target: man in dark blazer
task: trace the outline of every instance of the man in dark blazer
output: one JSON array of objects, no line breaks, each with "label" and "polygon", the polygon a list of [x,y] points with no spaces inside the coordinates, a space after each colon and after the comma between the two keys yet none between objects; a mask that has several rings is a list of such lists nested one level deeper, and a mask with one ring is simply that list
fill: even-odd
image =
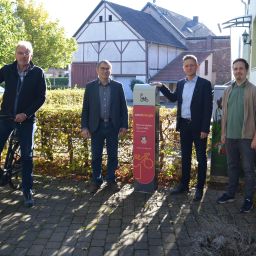
[{"label": "man in dark blazer", "polygon": [[193,55],[187,55],[183,57],[183,68],[186,78],[182,80],[178,81],[175,92],[171,92],[167,87],[160,83],[155,83],[155,85],[159,87],[164,96],[173,102],[177,101],[177,124],[176,128],[180,133],[180,137],[182,160],[182,177],[180,182],[177,187],[170,191],[172,195],[189,191],[189,187],[191,167],[192,145],[195,144],[196,153],[198,164],[198,170],[196,191],[194,201],[200,201],[203,195],[203,190],[206,178],[207,164],[206,150],[207,144],[207,139],[209,131],[212,112],[212,93],[211,82],[196,75],[198,65],[197,58]]},{"label": "man in dark blazer", "polygon": [[34,204],[34,200],[32,198],[33,176],[33,157],[34,135],[36,126],[35,121],[35,113],[44,103],[46,96],[46,84],[43,70],[32,63],[33,49],[31,43],[27,41],[19,41],[16,47],[15,55],[16,61],[10,64],[3,66],[0,70],[0,83],[5,82],[5,89],[1,106],[0,116],[10,116],[14,118],[10,119],[0,119],[0,152],[2,152],[4,146],[11,132],[17,127],[21,153],[22,171],[22,189],[24,197],[24,205],[31,208]]},{"label": "man in dark blazer", "polygon": [[87,84],[84,96],[81,125],[82,129],[81,133],[84,138],[91,138],[92,164],[92,181],[89,192],[94,193],[99,189],[103,182],[102,171],[101,171],[103,147],[106,140],[106,145],[108,158],[107,165],[107,175],[106,179],[108,187],[117,192],[119,189],[115,179],[115,171],[118,166],[118,136],[121,136],[125,134],[128,128],[128,112],[122,84],[110,79],[112,67],[111,62],[104,60],[98,63],[96,70],[99,78]]}]

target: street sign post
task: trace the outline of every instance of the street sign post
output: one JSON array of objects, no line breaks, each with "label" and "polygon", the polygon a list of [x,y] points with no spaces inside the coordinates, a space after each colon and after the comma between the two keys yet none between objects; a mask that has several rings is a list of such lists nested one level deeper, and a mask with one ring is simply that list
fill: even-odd
[{"label": "street sign post", "polygon": [[159,91],[155,86],[151,86],[147,84],[136,84],[134,87],[133,97],[134,101],[133,114],[133,165],[134,183],[134,187],[135,191],[146,192],[153,193],[157,188],[157,177],[159,166]]}]

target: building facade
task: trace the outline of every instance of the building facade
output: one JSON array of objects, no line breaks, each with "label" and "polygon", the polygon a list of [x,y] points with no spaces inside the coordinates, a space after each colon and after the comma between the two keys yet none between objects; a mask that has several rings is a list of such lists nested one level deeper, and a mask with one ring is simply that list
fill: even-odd
[{"label": "building facade", "polygon": [[[159,76],[160,80],[169,83],[175,83],[183,77],[181,64],[179,68],[179,76],[172,77],[171,72],[168,79],[163,80],[159,74],[183,54],[186,52],[204,53],[205,59],[201,61],[200,66],[199,73],[204,74],[207,66],[207,73],[206,77],[214,83],[224,83],[230,80],[230,37],[217,37],[204,25],[200,23],[197,16],[190,19],[157,6],[151,3],[147,3],[143,9],[139,11],[106,1],[101,1],[98,5],[76,32],[74,36],[78,44],[78,48],[74,55],[71,70],[71,74],[72,84],[77,84],[82,87],[91,80],[96,78],[95,66],[98,61],[105,59],[109,60],[113,66],[113,78],[123,83],[126,96],[127,99],[132,99],[132,92],[130,86],[131,81],[135,78],[144,82],[152,81]],[[219,70],[219,65],[226,68]]]}]

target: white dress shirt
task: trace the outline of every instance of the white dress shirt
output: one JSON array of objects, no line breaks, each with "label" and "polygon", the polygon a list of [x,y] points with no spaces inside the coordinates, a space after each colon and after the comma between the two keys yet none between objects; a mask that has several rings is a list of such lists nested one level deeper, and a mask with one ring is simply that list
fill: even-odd
[{"label": "white dress shirt", "polygon": [[192,98],[194,91],[195,86],[197,81],[198,76],[196,76],[191,80],[187,80],[186,78],[186,81],[184,85],[182,96],[181,114],[181,116],[182,118],[191,119],[191,111],[190,109]]}]

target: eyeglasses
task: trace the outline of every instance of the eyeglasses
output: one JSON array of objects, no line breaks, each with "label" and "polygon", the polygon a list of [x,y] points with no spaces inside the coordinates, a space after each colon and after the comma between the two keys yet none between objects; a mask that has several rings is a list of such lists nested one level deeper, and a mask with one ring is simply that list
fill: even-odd
[{"label": "eyeglasses", "polygon": [[109,71],[111,69],[108,67],[100,67],[100,70],[105,71]]},{"label": "eyeglasses", "polygon": [[16,51],[17,55],[28,57],[30,54],[30,52],[22,52],[18,51],[17,53]]}]

